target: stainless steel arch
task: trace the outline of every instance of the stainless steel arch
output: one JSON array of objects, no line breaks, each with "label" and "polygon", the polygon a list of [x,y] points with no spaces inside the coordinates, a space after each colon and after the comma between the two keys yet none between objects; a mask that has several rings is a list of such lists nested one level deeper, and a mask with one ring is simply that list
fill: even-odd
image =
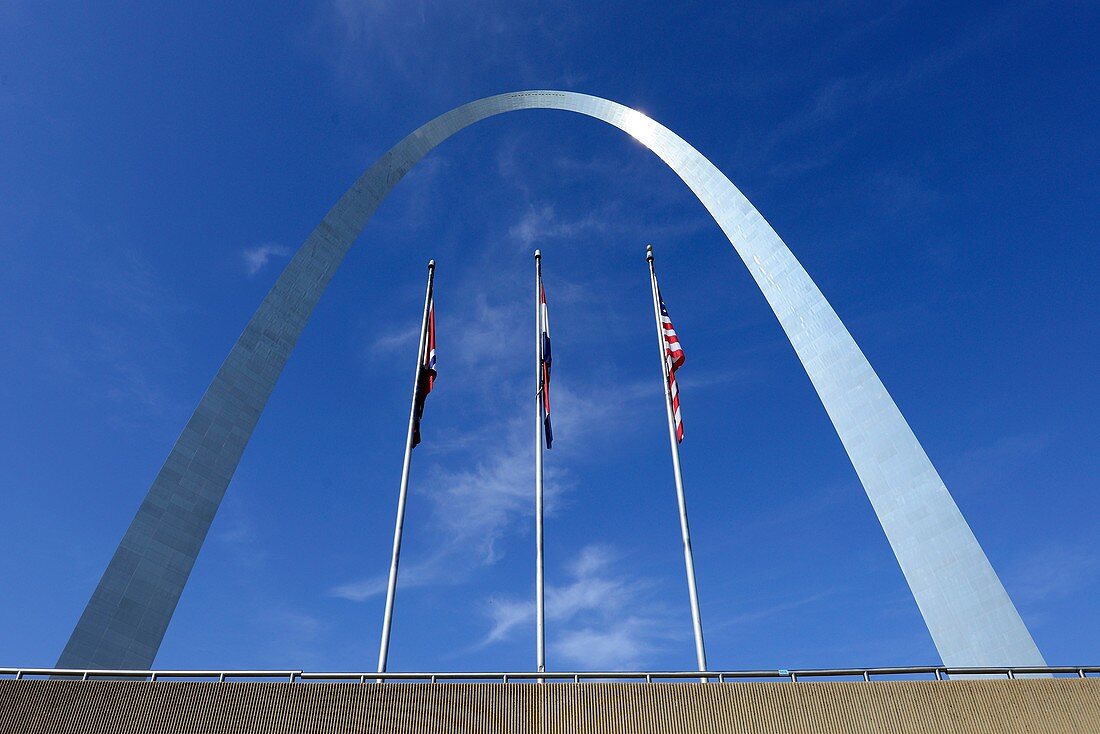
[{"label": "stainless steel arch", "polygon": [[891,397],[828,302],[784,243],[741,192],[704,156],[672,132],[637,111],[598,97],[559,91],[527,91],[489,97],[463,105],[423,125],[388,151],[344,194],[300,248],[263,301],[214,378],[150,488],[59,659],[58,667],[143,669],[150,667],[211,523],[253,429],[310,314],[345,255],[383,198],[413,165],[443,140],[474,122],[505,112],[523,109],[558,109],[580,113],[613,124],[646,145],[683,179],[715,219],[749,269],[795,349],[819,395],[867,492],[945,665],[952,666],[1044,665],[1039,651],[961,513]]}]

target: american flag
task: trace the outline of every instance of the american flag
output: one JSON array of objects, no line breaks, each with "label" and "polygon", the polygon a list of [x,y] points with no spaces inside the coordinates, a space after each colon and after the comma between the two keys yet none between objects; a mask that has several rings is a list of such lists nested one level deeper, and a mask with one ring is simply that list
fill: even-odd
[{"label": "american flag", "polygon": [[426,398],[433,388],[436,375],[436,340],[434,314],[434,296],[429,304],[427,323],[427,336],[423,360],[420,365],[417,393],[414,415],[412,447],[416,447],[421,442],[420,425],[423,414]]},{"label": "american flag", "polygon": [[680,409],[678,390],[676,379],[676,371],[684,364],[685,356],[663,300],[658,291],[662,334],[664,338],[665,346],[665,356],[668,374],[669,387],[675,424],[676,433],[678,442],[683,442],[684,432]]},{"label": "american flag", "polygon": [[542,397],[545,443],[548,450],[552,445],[553,438],[550,415],[550,400],[549,395],[552,360],[547,305],[545,291],[540,278],[539,285],[541,305],[541,321],[542,347],[540,381],[539,389]]}]

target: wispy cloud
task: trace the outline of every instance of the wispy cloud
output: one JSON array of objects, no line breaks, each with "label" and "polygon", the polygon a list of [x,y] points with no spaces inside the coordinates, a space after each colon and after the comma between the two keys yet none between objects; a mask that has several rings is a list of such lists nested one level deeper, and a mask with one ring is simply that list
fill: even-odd
[{"label": "wispy cloud", "polygon": [[732,626],[738,626],[772,618],[783,613],[811,605],[835,595],[842,590],[836,588],[813,593],[794,599],[777,603],[760,605],[751,611],[738,614],[727,615],[718,623],[709,626],[715,630]]},{"label": "wispy cloud", "polygon": [[[951,43],[929,51],[905,65],[885,70],[875,69],[830,79],[822,83],[799,109],[769,131],[767,135],[744,142],[742,154],[748,158],[774,160],[768,168],[771,180],[802,173],[830,164],[857,136],[851,128],[835,132],[832,143],[823,147],[817,144],[805,151],[797,151],[798,143],[841,120],[851,121],[851,110],[872,107],[909,92],[912,88],[938,76],[990,44],[1010,30],[1024,9],[1018,8],[990,12],[971,28],[963,29]],[[855,27],[831,44],[835,48],[865,42],[866,37],[896,22],[902,3]],[[779,148],[785,150],[782,159],[775,155]]]},{"label": "wispy cloud", "polygon": [[519,221],[510,228],[509,235],[524,248],[549,240],[574,239],[583,234],[605,231],[607,222],[595,212],[590,212],[580,218],[564,218],[556,215],[555,208],[548,204],[531,205]]},{"label": "wispy cloud", "polygon": [[[517,531],[521,519],[529,518],[533,511],[531,500],[533,466],[528,441],[519,442],[518,423],[514,422],[515,430],[506,432],[518,437],[495,446],[481,440],[477,453],[484,457],[472,466],[454,469],[433,467],[423,482],[433,506],[431,523],[439,530],[433,535],[436,544],[427,557],[402,569],[400,582],[402,590],[434,583],[454,583],[466,577],[475,567],[495,564],[500,558],[499,543],[506,533]],[[384,593],[387,581],[386,574],[336,585],[329,591],[330,595],[353,601],[363,601]],[[564,486],[557,473],[548,472],[548,490],[548,514],[552,508],[551,498]]]},{"label": "wispy cloud", "polygon": [[[389,331],[378,336],[370,346],[370,350],[385,358],[389,358],[393,352],[416,345],[420,336],[420,322],[414,322],[395,330]],[[415,357],[416,349],[410,349]]]},{"label": "wispy cloud", "polygon": [[291,251],[288,247],[272,243],[268,243],[244,250],[241,254],[248,276],[254,276],[267,265],[272,258],[289,256]]},{"label": "wispy cloud", "polygon": [[[435,545],[424,559],[402,568],[400,581],[402,589],[437,583],[455,583],[467,577],[475,568],[493,565],[503,557],[502,541],[507,535],[527,533],[534,509],[530,498],[534,480],[533,453],[527,421],[517,417],[502,425],[493,425],[479,435],[469,436],[461,445],[445,447],[446,453],[481,456],[476,462],[461,467],[434,465],[421,483],[433,506],[431,524],[439,531],[433,534]],[[561,438],[554,446],[558,450],[584,446],[592,425],[601,425],[611,413],[629,415],[628,405],[611,402],[597,402],[561,384],[556,391],[555,431]],[[546,469],[546,514],[552,517],[565,502],[575,483],[569,472],[549,465]],[[328,594],[353,601],[364,601],[385,592],[385,574],[335,585]],[[631,401],[639,392],[628,385],[619,394]],[[577,603],[563,596],[559,602],[572,608]],[[610,391],[593,390],[587,394],[602,394]],[[579,569],[587,571],[596,567],[592,565]]]},{"label": "wispy cloud", "polygon": [[637,616],[626,616],[601,627],[589,627],[567,631],[554,647],[556,654],[566,660],[573,661],[584,668],[606,670],[631,670],[646,667],[643,661],[656,650],[653,639],[661,627],[656,621]]},{"label": "wispy cloud", "polygon": [[[497,148],[497,167],[499,174],[518,190],[527,204],[519,219],[509,227],[507,239],[524,250],[547,242],[599,242],[606,239],[619,239],[628,233],[637,239],[663,240],[695,233],[711,225],[704,209],[694,207],[684,208],[681,200],[670,201],[656,189],[645,186],[634,187],[630,195],[646,202],[641,208],[624,204],[623,197],[590,202],[580,211],[563,211],[553,203],[541,199],[538,193],[543,187],[539,179],[532,177],[528,159],[518,154],[530,146],[526,137],[520,134],[505,137]],[[652,161],[641,155],[625,156],[613,154],[579,157],[563,147],[543,152],[552,162],[550,168],[558,180],[583,185],[600,182],[621,188],[623,181],[644,181]]]},{"label": "wispy cloud", "polygon": [[[385,594],[388,582],[388,574],[339,585],[330,590],[329,595],[335,597],[357,602],[361,602]],[[425,563],[408,564],[401,570],[400,583],[403,590],[423,586],[438,580],[436,571],[437,565],[433,559]]]},{"label": "wispy cloud", "polygon": [[[493,456],[469,469],[452,471],[437,468],[433,473],[431,483],[440,489],[434,494],[439,511],[436,516],[453,544],[467,549],[484,564],[493,564],[500,558],[497,547],[499,541],[513,520],[529,517],[532,513],[531,488],[533,481],[533,463],[530,450],[519,450],[513,445],[510,449]],[[559,487],[559,482],[551,481],[550,486]]]},{"label": "wispy cloud", "polygon": [[[666,609],[653,595],[649,586],[620,572],[615,568],[617,556],[608,546],[590,545],[582,550],[578,558],[568,569],[570,580],[564,585],[547,587],[546,614],[558,631],[549,642],[556,657],[584,668],[613,670],[637,668],[669,638]],[[518,631],[534,624],[535,608],[532,602],[493,597],[487,601],[486,609],[491,625],[481,644],[485,646],[507,641]]]},{"label": "wispy cloud", "polygon": [[[326,58],[334,72],[341,92],[355,99],[369,99],[375,106],[388,103],[384,90],[393,90],[390,100],[414,88],[420,100],[450,98],[464,81],[453,73],[457,66],[471,71],[461,77],[476,79],[504,64],[521,80],[530,80],[531,85],[546,84],[559,85],[576,79],[567,69],[556,69],[550,77],[536,58],[562,49],[568,26],[578,23],[574,13],[547,13],[541,8],[520,3],[482,2],[473,13],[468,3],[451,0],[429,3],[422,0],[402,3],[382,2],[378,0],[333,0],[320,4],[320,13],[312,28],[310,41]],[[463,33],[454,33],[454,27],[463,27]]]},{"label": "wispy cloud", "polygon": [[489,599],[487,603],[488,613],[491,619],[491,628],[482,643],[483,646],[509,639],[513,630],[533,624],[536,612],[535,605],[533,601],[518,601],[493,597]]},{"label": "wispy cloud", "polygon": [[476,290],[473,295],[473,305],[469,317],[465,319],[462,338],[454,343],[454,357],[466,367],[476,369],[482,374],[492,375],[515,365],[511,360],[504,359],[514,344],[510,336],[521,332],[528,323],[528,308],[514,300],[502,302],[484,291]]},{"label": "wispy cloud", "polygon": [[329,48],[336,71],[348,82],[364,81],[365,70],[360,62],[367,56],[383,63],[387,73],[408,79],[416,73],[409,52],[402,53],[402,40],[423,36],[427,25],[426,3],[421,0],[417,2],[392,4],[375,0],[333,0],[327,7],[328,18],[323,19],[331,32]]}]

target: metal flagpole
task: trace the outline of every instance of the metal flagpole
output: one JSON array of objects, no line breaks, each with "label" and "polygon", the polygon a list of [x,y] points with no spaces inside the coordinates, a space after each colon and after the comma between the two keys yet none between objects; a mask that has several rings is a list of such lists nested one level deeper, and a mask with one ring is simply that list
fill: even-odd
[{"label": "metal flagpole", "polygon": [[378,661],[377,672],[386,672],[393,609],[395,596],[404,517],[410,471],[415,415],[427,339],[429,309],[432,301],[435,261],[430,259],[428,266],[428,274],[413,390],[399,494],[390,570],[388,580],[386,601]]},{"label": "metal flagpole", "polygon": [[[706,671],[707,667],[690,537],[682,475],[669,378],[670,367],[661,319],[659,293],[655,271],[652,245],[647,245],[647,260],[650,272],[653,304],[664,384],[665,402],[681,529],[697,659],[697,663],[700,671]],[[708,682],[704,676],[700,682]]]},{"label": "metal flagpole", "polygon": [[535,441],[536,563],[536,630],[537,668],[538,672],[545,672],[545,616],[544,593],[544,552],[543,519],[544,489],[543,456],[544,429],[543,376],[543,323],[541,265],[541,252],[537,249],[534,254],[536,275],[536,425]]}]

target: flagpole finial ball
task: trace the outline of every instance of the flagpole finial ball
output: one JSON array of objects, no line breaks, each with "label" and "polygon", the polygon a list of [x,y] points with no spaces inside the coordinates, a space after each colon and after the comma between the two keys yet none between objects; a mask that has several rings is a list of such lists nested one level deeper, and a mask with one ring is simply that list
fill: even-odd
[{"label": "flagpole finial ball", "polygon": [[646,254],[647,260],[653,260],[654,256],[653,255],[653,247],[651,244],[647,244],[646,249]]},{"label": "flagpole finial ball", "polygon": [[537,259],[541,259],[541,251],[537,249],[536,249],[534,253],[534,257]]},{"label": "flagpole finial ball", "polygon": [[428,264],[429,269],[434,269],[435,265],[435,263],[434,259],[431,259]]}]

